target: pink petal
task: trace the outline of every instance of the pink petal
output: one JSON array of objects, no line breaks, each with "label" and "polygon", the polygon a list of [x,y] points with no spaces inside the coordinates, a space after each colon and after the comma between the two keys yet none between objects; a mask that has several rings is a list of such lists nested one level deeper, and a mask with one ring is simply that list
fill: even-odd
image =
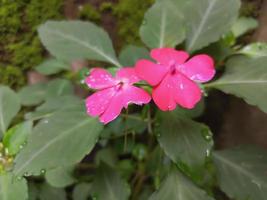
[{"label": "pink petal", "polygon": [[140,105],[149,103],[151,99],[150,95],[144,90],[140,88],[133,86],[126,86],[128,87],[123,90],[124,101],[123,103],[125,108],[127,108],[129,104],[133,103],[134,104]]},{"label": "pink petal", "polygon": [[116,91],[113,87],[111,88],[105,89],[97,92],[88,97],[86,100],[87,113],[92,116],[94,117],[102,114],[107,108],[112,98],[116,93]]},{"label": "pink petal", "polygon": [[150,84],[150,85],[154,86],[158,84],[161,81],[168,71],[168,68],[164,66],[157,64],[147,60],[139,60],[136,64],[135,68],[136,72],[140,78],[144,80]]},{"label": "pink petal", "polygon": [[156,104],[161,110],[165,111],[169,110],[173,110],[176,108],[176,104],[173,93],[174,89],[176,83],[173,80],[172,76],[169,74],[168,74],[159,85],[154,88],[152,94],[153,99]]},{"label": "pink petal", "polygon": [[200,101],[201,97],[201,91],[197,85],[192,81],[181,74],[172,75],[168,74],[160,84],[155,88],[154,89],[152,95],[154,101],[161,110],[165,111],[170,110],[174,110],[176,107],[176,103],[185,108],[191,109]]},{"label": "pink petal", "polygon": [[175,82],[176,86],[173,91],[174,93],[175,101],[181,106],[185,108],[190,109],[194,108],[195,106],[201,99],[202,94],[200,89],[197,84],[192,81],[183,75],[181,74],[177,74],[173,76],[173,81]]},{"label": "pink petal", "polygon": [[127,67],[123,67],[125,68],[122,68],[118,71],[116,75],[116,79],[121,80],[124,82],[126,82],[130,84],[132,84],[136,83],[140,81],[140,78],[138,77],[134,68]]},{"label": "pink petal", "polygon": [[85,81],[90,88],[95,89],[102,89],[107,88],[112,86],[116,83],[115,80],[110,73],[103,69],[99,68],[93,68],[89,76],[87,77]]},{"label": "pink petal", "polygon": [[214,62],[212,58],[210,56],[206,55],[202,54],[204,55],[199,55],[195,56],[185,63],[180,67],[180,71],[192,80],[202,82],[206,82],[210,80],[214,77],[215,73]]},{"label": "pink petal", "polygon": [[100,121],[105,124],[109,123],[110,122],[116,118],[118,117],[121,112],[123,108],[123,97],[122,92],[117,92],[116,94],[111,100],[107,108],[104,113],[100,116]]},{"label": "pink petal", "polygon": [[178,51],[174,49],[170,48],[159,48],[157,49],[153,49],[150,54],[152,58],[159,62],[160,64],[169,65],[170,65],[170,63],[182,64],[189,58],[189,54],[187,52],[183,51]]}]

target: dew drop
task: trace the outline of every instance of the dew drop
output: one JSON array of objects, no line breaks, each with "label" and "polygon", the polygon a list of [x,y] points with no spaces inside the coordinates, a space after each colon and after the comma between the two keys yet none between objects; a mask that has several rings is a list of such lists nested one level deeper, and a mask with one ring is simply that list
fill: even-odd
[{"label": "dew drop", "polygon": [[203,129],[201,132],[202,135],[205,140],[209,142],[210,141],[212,140],[212,136],[211,132],[206,129]]},{"label": "dew drop", "polygon": [[147,20],[145,18],[142,23],[142,25],[146,25],[147,24]]},{"label": "dew drop", "polygon": [[31,175],[27,172],[25,172],[24,175],[26,177]]},{"label": "dew drop", "polygon": [[41,169],[41,174],[45,174],[46,172],[46,170],[45,169]]},{"label": "dew drop", "polygon": [[80,81],[81,84],[85,84],[85,80],[84,79]]},{"label": "dew drop", "polygon": [[21,181],[22,179],[22,177],[20,176],[16,178],[18,179],[16,180]]},{"label": "dew drop", "polygon": [[47,124],[48,122],[48,120],[44,120],[43,122]]},{"label": "dew drop", "polygon": [[25,147],[22,145],[20,145],[19,148],[22,149]]}]

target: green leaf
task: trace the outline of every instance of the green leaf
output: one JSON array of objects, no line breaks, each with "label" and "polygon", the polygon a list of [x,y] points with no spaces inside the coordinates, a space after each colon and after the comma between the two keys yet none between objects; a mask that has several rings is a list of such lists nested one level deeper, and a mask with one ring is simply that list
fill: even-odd
[{"label": "green leaf", "polygon": [[67,198],[66,191],[65,193],[64,189],[54,188],[50,186],[47,184],[43,184],[43,186],[42,184],[40,188],[39,199],[42,200],[66,200]]},{"label": "green leaf", "polygon": [[240,0],[228,0],[226,4],[225,1],[217,0],[190,0],[190,5],[186,9],[185,16],[187,25],[187,29],[186,46],[187,50],[191,52],[202,48],[218,40],[222,35],[226,33],[230,30],[238,15],[238,11],[240,7]]},{"label": "green leaf", "polygon": [[102,129],[102,124],[100,124],[96,118],[92,118],[87,115],[83,104],[79,105],[75,105],[71,107],[60,110],[51,116],[43,120],[34,128],[33,133],[29,138],[26,146],[18,155],[15,160],[14,172],[17,176],[38,175],[44,170],[46,170],[62,166],[68,166],[77,163],[87,154],[91,151],[95,144]]},{"label": "green leaf", "polygon": [[26,180],[23,177],[20,181],[16,178],[10,173],[5,173],[7,174],[1,174],[0,177],[0,199],[3,200],[27,200],[28,198],[28,192]]},{"label": "green leaf", "polygon": [[187,178],[178,171],[176,170],[172,170],[168,176],[164,181],[161,186],[159,190],[153,193],[149,200],[213,200],[213,198],[208,196],[205,191],[199,188],[195,185]]},{"label": "green leaf", "polygon": [[156,130],[156,131],[160,145],[164,151],[171,160],[176,163],[187,167],[190,174],[197,175],[201,174],[204,167],[205,162],[208,155],[213,145],[212,135],[208,127],[203,124],[198,123],[184,117],[178,115],[174,112],[159,112],[158,119],[160,122]]},{"label": "green leaf", "polygon": [[77,185],[76,185],[73,191],[72,198],[73,196],[73,200],[87,200],[90,194],[91,188],[91,184],[87,183],[81,183]]},{"label": "green leaf", "polygon": [[0,86],[0,135],[3,135],[8,128],[12,120],[19,111],[21,106],[20,103],[19,97],[18,96],[14,91],[9,88],[5,86]]},{"label": "green leaf", "polygon": [[103,163],[102,163],[98,170],[97,170],[92,187],[93,196],[99,200],[127,200],[129,197],[130,193],[130,189],[126,182],[122,179],[116,171],[107,165]]},{"label": "green leaf", "polygon": [[142,40],[147,46],[151,48],[170,47],[174,47],[185,39],[185,31],[183,19],[183,16],[178,6],[171,1],[162,2],[160,1],[154,4],[147,12],[144,18],[143,24],[140,29],[140,35]]},{"label": "green leaf", "polygon": [[248,56],[254,58],[262,57],[267,56],[267,43],[266,43],[256,42],[258,43],[253,43],[248,45],[244,47],[236,53],[240,53]]},{"label": "green leaf", "polygon": [[134,66],[137,61],[137,60],[142,59],[150,59],[149,52],[146,48],[140,47],[129,45],[121,51],[119,58],[120,62],[123,66]]},{"label": "green leaf", "polygon": [[73,172],[75,167],[73,166],[62,166],[64,167],[60,167],[50,170],[48,170],[45,175],[46,180],[51,186],[59,188],[63,188],[68,186],[74,183],[76,180],[73,176]]},{"label": "green leaf", "polygon": [[214,82],[207,85],[207,87],[211,87],[216,88],[225,92],[243,98],[248,104],[255,105],[265,112],[267,112],[267,93],[266,89],[267,85],[267,57],[262,57],[253,59],[242,56],[238,57],[234,57],[228,61],[227,66],[225,72],[221,78]]},{"label": "green leaf", "polygon": [[6,132],[3,139],[3,143],[5,147],[6,148],[7,148],[9,156],[10,155],[15,155],[19,152],[21,145],[23,145],[26,141],[28,137],[31,133],[33,124],[32,121],[26,121],[24,122],[19,124],[13,127]]},{"label": "green leaf", "polygon": [[249,146],[236,147],[238,148],[219,151],[215,151],[213,155],[214,160],[217,170],[217,177],[220,188],[232,199],[265,200],[267,195],[267,177],[266,173],[267,165],[267,154],[266,150]]},{"label": "green leaf", "polygon": [[57,73],[63,70],[70,70],[70,64],[68,64],[59,60],[55,59],[49,59],[38,65],[35,69],[40,73],[46,75],[52,75]]},{"label": "green leaf", "polygon": [[55,79],[47,84],[46,97],[46,99],[51,98],[57,97],[60,96],[69,95],[73,95],[74,93],[74,88],[72,84],[69,80],[63,79]]},{"label": "green leaf", "polygon": [[241,18],[237,19],[235,23],[233,24],[232,31],[235,37],[237,37],[241,36],[247,32],[254,29],[258,27],[258,21],[256,19],[249,17],[239,17]]},{"label": "green leaf", "polygon": [[88,22],[76,21],[49,21],[39,27],[39,35],[41,40],[44,45],[49,51],[54,56],[61,60],[65,60],[70,61],[77,59],[89,59],[101,61],[106,61],[120,67],[121,66],[118,62],[116,58],[112,43],[107,33],[103,29],[98,27],[92,23]]},{"label": "green leaf", "polygon": [[[74,96],[59,96],[57,97],[51,98],[45,101],[45,103],[44,103],[38,107],[36,109],[34,112],[27,113],[25,116],[26,119],[31,120],[36,120],[48,117],[54,114],[55,112],[65,108],[69,107],[73,105],[79,104],[81,100],[78,97]],[[63,102],[65,103],[62,103]]]},{"label": "green leaf", "polygon": [[46,93],[46,84],[44,83],[37,83],[37,84],[26,86],[21,89],[18,94],[20,98],[22,105],[28,106],[32,106],[40,104],[43,100],[44,101]]},{"label": "green leaf", "polygon": [[202,115],[204,111],[205,107],[205,102],[203,98],[193,109],[186,109],[181,107],[177,107],[175,111],[174,111],[177,115],[186,116],[189,118],[196,118]]}]

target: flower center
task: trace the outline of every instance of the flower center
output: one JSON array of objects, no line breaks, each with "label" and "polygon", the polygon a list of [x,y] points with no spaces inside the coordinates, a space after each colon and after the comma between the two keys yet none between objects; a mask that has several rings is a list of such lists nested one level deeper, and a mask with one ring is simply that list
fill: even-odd
[{"label": "flower center", "polygon": [[124,84],[121,80],[116,86],[115,88],[117,92],[118,91],[121,90]]},{"label": "flower center", "polygon": [[172,76],[173,75],[177,72],[176,64],[175,61],[170,62],[170,66],[169,64],[170,68],[170,72]]}]

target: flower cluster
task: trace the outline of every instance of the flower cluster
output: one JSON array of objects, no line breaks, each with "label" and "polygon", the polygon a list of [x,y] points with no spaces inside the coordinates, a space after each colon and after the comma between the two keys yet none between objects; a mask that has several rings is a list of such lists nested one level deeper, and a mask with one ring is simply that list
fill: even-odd
[{"label": "flower cluster", "polygon": [[142,80],[143,80],[153,87],[152,92],[152,98],[156,105],[163,111],[170,111],[175,109],[177,104],[188,109],[192,109],[201,100],[202,92],[199,87],[198,83],[206,82],[212,79],[215,74],[214,61],[210,56],[202,54],[201,55],[197,55],[189,59],[189,54],[183,51],[179,51],[169,48],[161,48],[157,49],[153,49],[150,55],[155,62],[148,60],[138,60],[134,68],[128,67],[122,68],[118,70],[116,76],[114,77],[106,70],[99,68],[94,68],[86,79],[87,86],[98,91],[87,98],[86,103],[87,111],[90,116],[99,116],[101,122],[106,124],[115,119],[121,112],[123,108],[127,108],[130,103],[140,105],[150,103],[151,97],[144,89],[134,86],[134,84]]}]

